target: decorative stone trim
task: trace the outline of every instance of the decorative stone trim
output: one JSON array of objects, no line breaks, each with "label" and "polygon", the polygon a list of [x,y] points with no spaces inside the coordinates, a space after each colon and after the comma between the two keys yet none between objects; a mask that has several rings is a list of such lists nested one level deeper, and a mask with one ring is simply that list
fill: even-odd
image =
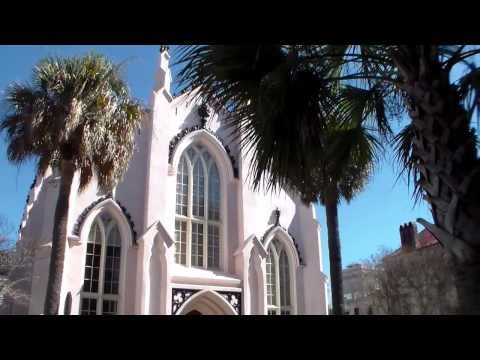
[{"label": "decorative stone trim", "polygon": [[277,207],[274,211],[275,222],[274,223],[275,226],[279,226],[280,224],[279,219],[280,221],[280,215],[281,213],[279,208]]},{"label": "decorative stone trim", "polygon": [[224,144],[223,140],[219,137],[211,130],[207,128],[200,124],[201,125],[196,125],[189,128],[186,128],[182,130],[175,136],[170,140],[169,147],[168,163],[171,165],[173,161],[173,157],[176,149],[178,145],[184,137],[193,132],[203,130],[207,132],[214,137],[220,142],[227,154],[230,160],[235,178],[239,178],[239,172],[236,163],[235,159],[231,153],[230,148]]},{"label": "decorative stone trim", "polygon": [[[178,311],[183,304],[187,300],[193,295],[201,291],[197,289],[172,288],[172,315],[176,315]],[[241,292],[223,291],[214,291],[225,299],[233,308],[238,315],[241,315],[242,301]]]},{"label": "decorative stone trim", "polygon": [[203,104],[199,106],[197,111],[200,118],[200,124],[202,128],[205,128],[206,126],[207,120],[210,114],[208,108],[206,104]]},{"label": "decorative stone trim", "polygon": [[70,247],[77,246],[81,245],[80,237],[75,235],[71,235],[69,236],[68,237],[68,242],[70,246]]},{"label": "decorative stone trim", "polygon": [[176,315],[178,311],[184,302],[189,298],[196,293],[200,291],[201,290],[193,289],[186,289],[172,288],[172,315]]},{"label": "decorative stone trim", "polygon": [[[26,199],[25,210],[26,210],[29,204],[32,192],[36,184],[38,176],[38,174],[37,173],[34,177],[33,181],[30,186],[29,190],[28,190]],[[22,229],[22,225],[26,219],[26,216],[24,216],[24,217],[21,222],[18,229],[18,233],[20,233]],[[24,215],[25,215],[25,211],[24,210]]]},{"label": "decorative stone trim", "polygon": [[137,243],[137,232],[136,234],[134,223],[132,219],[130,214],[120,201],[116,200],[114,200],[119,206],[120,207],[130,226],[130,227],[132,234],[133,243],[136,245]]},{"label": "decorative stone trim", "polygon": [[242,301],[241,292],[230,292],[218,291],[218,292],[234,309],[238,315],[241,315],[242,303]]},{"label": "decorative stone trim", "polygon": [[111,199],[120,207],[130,226],[130,229],[132,233],[132,238],[135,245],[137,244],[137,233],[136,233],[133,221],[130,215],[124,206],[118,201],[112,198],[112,194],[110,194],[100,198],[93,202],[86,208],[83,211],[79,216],[75,224],[73,231],[73,236],[80,236],[80,231],[85,219],[91,210],[97,205],[107,199]]},{"label": "decorative stone trim", "polygon": [[277,223],[268,228],[260,240],[263,245],[265,245],[265,240],[268,236],[275,228],[279,227],[285,231],[291,238],[293,242],[297,252],[299,259],[300,265],[305,265],[305,264],[299,250],[299,248],[294,236],[285,228]]}]

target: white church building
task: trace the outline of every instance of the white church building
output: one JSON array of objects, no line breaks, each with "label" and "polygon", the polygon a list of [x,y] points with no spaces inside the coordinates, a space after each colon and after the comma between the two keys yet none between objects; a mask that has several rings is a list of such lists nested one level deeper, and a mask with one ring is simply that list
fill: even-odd
[{"label": "white church building", "polygon": [[[82,192],[78,192],[79,177],[77,173],[72,184],[68,222],[68,238],[61,292],[60,314],[145,314],[168,315],[201,314],[207,315],[328,314],[326,277],[322,271],[320,231],[313,206],[305,206],[298,197],[283,191],[275,193],[254,192],[249,181],[249,159],[222,125],[222,114],[212,113],[207,117],[204,104],[186,101],[186,93],[173,98],[170,92],[171,79],[168,49],[162,48],[156,74],[150,109],[137,136],[135,152],[124,178],[111,194],[99,193],[95,180]],[[35,252],[29,284],[29,302],[23,313],[42,314],[47,282],[54,212],[60,179],[49,170],[44,177],[37,178],[30,192],[20,230],[20,241],[33,244]]]}]

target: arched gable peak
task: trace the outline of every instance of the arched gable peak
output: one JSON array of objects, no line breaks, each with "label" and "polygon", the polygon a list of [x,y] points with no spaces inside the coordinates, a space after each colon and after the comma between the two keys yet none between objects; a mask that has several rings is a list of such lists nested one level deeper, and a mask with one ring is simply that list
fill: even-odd
[{"label": "arched gable peak", "polygon": [[294,262],[295,266],[304,265],[304,263],[297,245],[293,237],[286,229],[279,225],[274,225],[267,229],[267,230],[263,236],[261,242],[266,252],[268,252],[268,248],[273,239],[276,239],[285,245],[285,247],[288,251],[288,255]]},{"label": "arched gable peak", "polygon": [[107,196],[98,199],[88,206],[78,217],[73,230],[73,235],[81,237],[83,231],[89,231],[91,224],[98,214],[104,211],[108,211],[111,216],[116,220],[122,234],[122,238],[125,239],[126,243],[131,246],[136,244],[136,233],[133,222],[129,214],[123,206],[112,198]]},{"label": "arched gable peak", "polygon": [[193,127],[187,128],[181,131],[170,141],[169,148],[169,155],[168,159],[169,163],[174,170],[177,167],[180,157],[188,146],[195,142],[197,142],[207,147],[210,153],[215,159],[220,171],[222,171],[229,179],[238,178],[238,170],[235,159],[231,153],[229,147],[211,130],[198,125]]}]

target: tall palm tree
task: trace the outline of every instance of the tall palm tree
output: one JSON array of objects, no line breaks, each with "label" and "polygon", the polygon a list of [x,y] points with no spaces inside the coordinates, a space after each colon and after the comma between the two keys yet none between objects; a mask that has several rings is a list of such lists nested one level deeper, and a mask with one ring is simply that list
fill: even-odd
[{"label": "tall palm tree", "polygon": [[[476,185],[480,179],[480,163],[476,147],[477,137],[471,127],[471,120],[480,103],[480,68],[469,59],[480,53],[480,49],[465,46],[401,45],[390,46],[310,45],[258,46],[188,46],[181,49],[180,57],[186,68],[180,73],[186,88],[190,85],[210,101],[230,110],[232,123],[237,125],[259,150],[255,150],[253,160],[255,184],[259,184],[261,176],[266,176],[267,185],[274,187],[296,177],[292,169],[308,169],[321,132],[325,129],[325,119],[332,110],[331,89],[338,83],[360,83],[368,89],[377,88],[386,102],[376,101],[377,116],[385,120],[388,113],[407,110],[412,120],[410,130],[402,132],[398,140],[399,157],[414,176],[416,189],[431,205],[434,224],[418,219],[453,254],[456,261],[456,284],[459,295],[460,312],[480,314],[480,190]],[[451,78],[451,71],[457,64],[466,64],[467,72],[454,83]],[[300,179],[307,179],[309,171],[297,174]]]},{"label": "tall palm tree", "polygon": [[[322,73],[302,65],[294,47],[289,49],[279,46],[190,46],[180,50],[180,63],[187,63],[180,75],[181,83],[187,89],[195,91],[193,96],[199,96],[219,109],[232,109],[226,122],[235,129],[241,128],[242,146],[253,152],[252,170],[254,187],[265,186],[272,189],[280,187],[296,190],[305,202],[319,201],[326,206],[333,306],[333,314],[343,314],[342,268],[338,219],[338,205],[341,199],[350,200],[363,188],[372,169],[380,143],[365,126],[366,120],[376,113],[379,93],[376,88],[368,90],[351,86],[340,88],[336,83],[327,88],[322,82]],[[380,120],[376,125],[383,136],[389,132],[388,124],[381,117],[372,116]]]},{"label": "tall palm tree", "polygon": [[10,108],[0,123],[0,131],[5,130],[9,143],[7,151],[8,158],[11,162],[19,164],[32,157],[37,159],[37,173],[42,176],[49,167],[58,168],[61,177],[59,193],[55,210],[49,273],[44,311],[47,315],[58,314],[60,293],[67,233],[69,199],[74,173],[79,172],[80,178],[79,191],[83,190],[95,174],[100,189],[105,192],[109,192],[123,175],[133,151],[135,130],[140,126],[142,111],[140,104],[130,97],[127,85],[120,75],[120,66],[115,65],[103,56],[94,54],[81,57],[62,58],[54,57],[43,59],[33,70],[32,82],[23,84],[15,83],[7,90],[6,101]]},{"label": "tall palm tree", "polygon": [[[477,150],[477,136],[471,125],[472,119],[480,104],[480,69],[472,57],[480,54],[479,47],[422,45],[424,46],[371,46],[351,47],[343,52],[344,58],[336,63],[337,79],[361,78],[371,85],[385,87],[392,94],[400,94],[404,101],[404,107],[410,115],[411,123],[396,137],[398,157],[413,177],[416,195],[425,199],[431,206],[434,225],[421,218],[417,220],[435,236],[454,257],[457,291],[459,298],[459,313],[480,314],[480,190],[476,185],[480,180],[480,161]],[[456,80],[451,72],[458,64],[463,65],[465,72]],[[322,63],[334,54],[330,51],[323,51]],[[353,58],[360,65],[348,72],[347,67],[351,64]]]},{"label": "tall palm tree", "polygon": [[306,179],[295,178],[289,180],[290,187],[302,195],[302,200],[307,203],[318,201],[325,207],[327,224],[332,298],[332,311],[334,315],[344,315],[344,304],[340,233],[338,215],[338,205],[343,200],[349,202],[364,189],[369,180],[383,148],[383,143],[391,136],[391,131],[387,124],[382,124],[385,126],[384,131],[375,130],[371,120],[375,115],[375,109],[371,101],[374,97],[368,93],[372,91],[349,86],[340,89],[336,111],[332,113],[332,117],[327,120],[325,130],[319,135],[323,145],[315,153],[317,160],[316,166],[310,169],[310,176]]},{"label": "tall palm tree", "polygon": [[334,315],[342,315],[344,311],[344,304],[342,271],[341,248],[338,213],[338,206],[341,200],[350,201],[361,192],[368,181],[375,161],[377,148],[379,144],[375,138],[368,133],[364,126],[360,126],[347,129],[338,130],[331,134],[332,142],[325,147],[325,155],[330,154],[328,158],[321,161],[322,165],[317,171],[312,171],[312,181],[318,194],[312,201],[317,200],[325,207],[327,224],[332,298],[332,310]]},{"label": "tall palm tree", "polygon": [[480,160],[477,149],[477,136],[471,126],[471,119],[474,111],[480,103],[480,69],[473,64],[466,74],[456,83],[451,83],[450,72],[454,65],[469,56],[460,46],[447,57],[442,57],[439,48],[432,46],[402,47],[392,54],[398,70],[402,89],[408,94],[410,101],[409,113],[412,120],[410,127],[411,131],[404,131],[399,138],[405,152],[399,156],[413,173],[415,184],[426,200],[430,203],[434,224],[418,219],[453,255],[455,262],[456,284],[461,313],[480,314],[480,190],[478,186],[480,182]]}]

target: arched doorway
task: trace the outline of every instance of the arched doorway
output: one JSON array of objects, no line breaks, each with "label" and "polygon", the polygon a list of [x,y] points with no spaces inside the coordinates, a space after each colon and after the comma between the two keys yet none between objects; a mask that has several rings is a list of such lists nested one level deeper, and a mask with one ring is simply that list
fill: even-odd
[{"label": "arched doorway", "polygon": [[237,315],[236,311],[233,308],[224,298],[217,293],[213,291],[209,290],[203,290],[190,297],[181,307],[178,312],[179,315]]},{"label": "arched doorway", "polygon": [[203,315],[203,314],[196,310],[193,310],[189,312],[184,315]]}]

